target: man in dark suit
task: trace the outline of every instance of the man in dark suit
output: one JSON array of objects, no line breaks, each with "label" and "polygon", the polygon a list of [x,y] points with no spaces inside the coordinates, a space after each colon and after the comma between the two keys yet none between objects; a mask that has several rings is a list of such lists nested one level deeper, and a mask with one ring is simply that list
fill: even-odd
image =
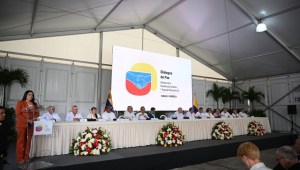
[{"label": "man in dark suit", "polygon": [[147,113],[148,117],[151,118],[156,118],[155,112],[155,108],[153,107],[151,107],[151,109],[149,113]]},{"label": "man in dark suit", "polygon": [[6,125],[5,118],[6,114],[5,113],[5,108],[1,106],[0,107],[0,170],[2,170],[4,169],[4,165],[6,162],[7,152],[8,144],[7,137],[7,133],[8,129]]}]

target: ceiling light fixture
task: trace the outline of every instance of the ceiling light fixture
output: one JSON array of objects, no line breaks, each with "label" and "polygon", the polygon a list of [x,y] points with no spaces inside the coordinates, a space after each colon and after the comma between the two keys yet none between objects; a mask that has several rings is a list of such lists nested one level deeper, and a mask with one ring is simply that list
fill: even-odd
[{"label": "ceiling light fixture", "polygon": [[261,20],[258,20],[258,25],[256,27],[256,32],[263,32],[267,30],[267,26],[263,23],[262,22]]}]

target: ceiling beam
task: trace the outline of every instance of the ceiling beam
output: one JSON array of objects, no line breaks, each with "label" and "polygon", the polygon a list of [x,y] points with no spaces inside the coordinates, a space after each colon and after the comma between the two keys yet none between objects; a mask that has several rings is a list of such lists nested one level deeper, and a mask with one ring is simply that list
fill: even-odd
[{"label": "ceiling beam", "polygon": [[100,21],[95,29],[95,31],[97,31],[103,22],[112,14],[115,10],[123,1],[124,0],[120,0],[107,14],[103,17],[101,21]]},{"label": "ceiling beam", "polygon": [[[268,30],[264,32],[271,37],[273,39],[280,45],[299,62],[300,62],[300,58],[295,52],[290,49],[284,41],[271,30],[268,27]],[[234,4],[238,7],[246,14],[252,19],[255,24],[258,24],[258,18],[254,14],[246,5],[241,2],[237,0],[233,0]]]},{"label": "ceiling beam", "polygon": [[30,35],[33,36],[33,30],[36,17],[38,4],[38,0],[35,0],[34,3],[33,13],[31,23],[30,31]]},{"label": "ceiling beam", "polygon": [[172,40],[165,36],[161,34],[157,31],[153,29],[147,25],[145,25],[145,29],[162,39],[170,44],[176,48],[184,52],[190,56],[194,59],[205,65],[215,71],[229,80],[232,80],[232,77],[223,72],[217,68],[208,63],[204,60],[200,58],[196,55],[182,47],[178,44],[176,43]]},{"label": "ceiling beam", "polygon": [[150,24],[148,23],[152,22],[162,16],[170,11],[185,1],[187,0],[180,0],[180,1],[176,3],[159,14],[151,19],[145,23],[145,25]]}]

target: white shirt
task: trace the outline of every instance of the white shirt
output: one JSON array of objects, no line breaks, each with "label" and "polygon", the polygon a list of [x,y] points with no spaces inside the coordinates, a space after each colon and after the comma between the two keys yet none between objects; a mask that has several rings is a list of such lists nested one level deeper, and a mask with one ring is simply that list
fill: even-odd
[{"label": "white shirt", "polygon": [[102,113],[102,119],[107,120],[111,120],[116,119],[116,117],[114,113],[112,112],[109,113],[105,111],[106,112]]},{"label": "white shirt", "polygon": [[172,116],[172,118],[183,119],[184,116],[183,113],[180,113],[176,111]]},{"label": "white shirt", "polygon": [[98,114],[97,113],[97,118],[93,115],[95,114],[90,113],[87,117],[87,119],[100,119],[102,117]]},{"label": "white shirt", "polygon": [[238,114],[233,113],[232,112],[232,117],[235,118],[239,118],[241,116],[237,113]]},{"label": "white shirt", "polygon": [[145,119],[149,118],[147,114],[148,113],[143,112],[145,113],[140,112],[136,114],[136,118],[139,120],[147,120]]},{"label": "white shirt", "polygon": [[263,162],[259,162],[261,163],[258,163],[252,166],[249,170],[272,170],[270,168],[266,167],[266,166]]},{"label": "white shirt", "polygon": [[205,112],[200,112],[198,111],[195,115],[195,117],[201,117],[201,115]]},{"label": "white shirt", "polygon": [[203,119],[210,118],[215,118],[213,114],[211,113],[206,113],[208,112],[204,113],[201,115],[202,120]]},{"label": "white shirt", "polygon": [[221,112],[221,118],[232,118],[232,115],[228,112]]},{"label": "white shirt", "polygon": [[44,113],[41,118],[40,120],[42,121],[46,120],[50,120],[61,121],[61,119],[57,113],[50,114],[49,112],[45,113]]},{"label": "white shirt", "polygon": [[65,120],[68,121],[73,121],[74,118],[83,119],[82,115],[80,114],[82,113],[78,113],[74,115],[73,112],[68,112]]},{"label": "white shirt", "polygon": [[130,112],[126,111],[124,113],[124,117],[127,118],[131,119],[131,120],[135,118],[136,117],[134,112]]},{"label": "white shirt", "polygon": [[195,118],[195,114],[190,112],[187,112],[185,115],[185,117],[189,117],[189,119],[194,119]]},{"label": "white shirt", "polygon": [[240,117],[245,118],[247,118],[249,116],[245,113],[241,112],[239,112]]}]

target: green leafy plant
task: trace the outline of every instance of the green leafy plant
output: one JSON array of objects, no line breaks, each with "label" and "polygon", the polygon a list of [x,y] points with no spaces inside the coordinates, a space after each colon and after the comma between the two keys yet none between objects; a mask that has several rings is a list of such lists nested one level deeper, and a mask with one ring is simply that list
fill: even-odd
[{"label": "green leafy plant", "polygon": [[254,86],[250,87],[249,87],[248,91],[244,91],[242,94],[242,98],[243,102],[245,100],[249,100],[250,102],[250,107],[252,111],[254,108],[254,101],[259,102],[262,100],[260,99],[265,97],[263,93],[259,91],[256,91]]},{"label": "green leafy plant", "polygon": [[223,91],[225,88],[226,87],[219,86],[214,82],[211,90],[208,90],[206,94],[206,97],[212,96],[213,98],[217,103],[217,108],[219,108],[219,99],[222,98],[223,92]]},{"label": "green leafy plant", "polygon": [[224,105],[227,102],[229,102],[229,106],[230,110],[232,108],[231,105],[231,101],[236,100],[237,100],[241,101],[240,93],[237,91],[233,91],[229,88],[224,88],[222,92],[222,96],[221,98]]},{"label": "green leafy plant", "polygon": [[249,115],[251,116],[258,117],[266,117],[266,115],[264,111],[265,110],[259,109],[255,109],[251,110]]},{"label": "green leafy plant", "polygon": [[23,88],[27,84],[29,77],[29,76],[26,70],[18,68],[16,69],[9,69],[5,67],[1,67],[0,65],[0,87],[2,86],[4,91],[3,98],[3,104],[2,102],[3,107],[5,107],[6,99],[6,89],[12,85],[15,82],[19,83]]}]

